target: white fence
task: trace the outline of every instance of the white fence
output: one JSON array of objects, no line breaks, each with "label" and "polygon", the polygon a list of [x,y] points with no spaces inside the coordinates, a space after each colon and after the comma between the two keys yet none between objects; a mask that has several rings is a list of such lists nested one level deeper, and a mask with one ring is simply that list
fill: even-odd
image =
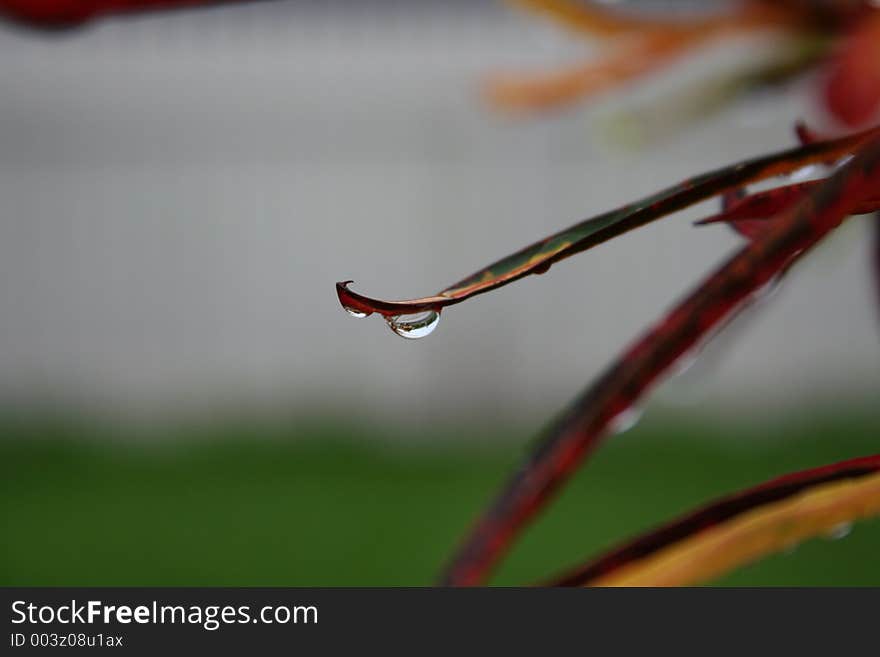
[{"label": "white fence", "polygon": [[[130,404],[186,406],[220,400],[301,406],[346,403],[387,413],[546,411],[560,407],[646,325],[739,242],[723,228],[692,229],[695,209],[554,267],[552,271],[448,310],[435,334],[417,343],[397,339],[377,318],[355,322],[340,311],[332,283],[354,277],[358,291],[397,298],[432,293],[473,270],[549,232],[703,170],[792,143],[789,126],[811,100],[803,89],[738,105],[722,116],[639,152],[611,148],[595,127],[622,102],[525,121],[495,116],[478,101],[477,82],[486,71],[576,61],[588,46],[540,22],[493,5],[433,7],[384,4],[258,3],[246,6],[109,21],[79,32],[51,37],[4,28],[0,33],[0,381],[8,395],[44,395]],[[880,389],[877,314],[867,269],[868,221],[855,220],[803,265],[698,383],[702,402],[779,404]],[[710,68],[748,47],[692,63]]]}]

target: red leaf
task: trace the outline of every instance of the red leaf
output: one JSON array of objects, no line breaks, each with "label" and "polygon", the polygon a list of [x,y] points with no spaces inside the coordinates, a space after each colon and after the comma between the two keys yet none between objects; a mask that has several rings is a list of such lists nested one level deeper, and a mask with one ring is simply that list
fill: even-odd
[{"label": "red leaf", "polygon": [[223,2],[231,0],[0,0],[0,13],[20,22],[40,27],[62,27],[76,25],[104,14],[160,9],[170,9]]},{"label": "red leaf", "polygon": [[[739,233],[749,239],[756,239],[772,226],[772,220],[781,215],[817,187],[823,181],[809,181],[764,191],[724,202],[726,206],[721,213],[696,221],[694,225],[705,225],[717,223],[727,223]],[[880,196],[874,194],[869,198],[865,199],[853,209],[852,214],[866,214],[880,210]]]},{"label": "red leaf", "polygon": [[825,85],[824,95],[827,106],[834,116],[848,126],[855,127],[863,125],[872,119],[880,109],[880,12],[874,12],[860,22],[844,44],[840,51],[833,59],[830,72]]}]

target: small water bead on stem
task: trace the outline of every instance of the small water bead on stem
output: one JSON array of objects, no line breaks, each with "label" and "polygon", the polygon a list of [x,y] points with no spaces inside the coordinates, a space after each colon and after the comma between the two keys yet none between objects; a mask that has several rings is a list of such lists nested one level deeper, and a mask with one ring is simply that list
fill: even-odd
[{"label": "small water bead on stem", "polygon": [[643,412],[640,407],[632,406],[614,416],[608,425],[609,432],[615,435],[624,433],[635,427],[641,419]]},{"label": "small water bead on stem", "polygon": [[667,377],[669,379],[683,376],[689,372],[698,361],[701,349],[700,345],[686,352],[680,356],[678,358],[669,369]]},{"label": "small water bead on stem", "polygon": [[534,267],[533,272],[535,274],[542,275],[548,272],[552,266],[552,262],[546,261]]},{"label": "small water bead on stem", "polygon": [[356,299],[349,299],[348,286],[354,281],[346,280],[336,284],[337,295],[341,305],[348,315],[355,318],[364,318],[369,316],[373,313],[372,309],[365,307],[358,303]]},{"label": "small water bead on stem", "polygon": [[826,538],[833,540],[838,540],[844,538],[850,534],[853,527],[852,523],[844,522],[833,526],[826,534]]},{"label": "small water bead on stem", "polygon": [[343,306],[343,309],[351,316],[355,318],[364,318],[368,316],[373,313],[361,311],[351,307]]},{"label": "small water bead on stem", "polygon": [[432,333],[436,328],[439,322],[440,316],[440,312],[436,310],[430,310],[418,313],[390,316],[385,318],[390,328],[398,335],[407,339],[418,339],[426,336]]}]

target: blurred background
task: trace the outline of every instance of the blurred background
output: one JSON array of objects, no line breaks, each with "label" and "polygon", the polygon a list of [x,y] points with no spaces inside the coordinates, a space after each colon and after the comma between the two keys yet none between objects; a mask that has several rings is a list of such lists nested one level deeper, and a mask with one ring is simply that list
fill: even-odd
[{"label": "blurred background", "polygon": [[[738,100],[719,113],[670,129],[652,112],[734,62],[760,58],[769,45],[758,37],[707,50],[649,83],[588,104],[527,118],[500,115],[482,102],[479,83],[492,71],[547,68],[590,55],[592,44],[498,2],[274,1],[112,18],[54,34],[0,23],[0,465],[3,483],[0,583],[26,585],[426,585],[537,432],[649,323],[740,243],[725,227],[693,228],[690,221],[715,212],[716,204],[702,204],[479,299],[449,309],[429,339],[402,341],[376,317],[354,322],[340,308],[332,284],[354,278],[356,290],[386,299],[431,294],[497,258],[560,228],[708,169],[793,144],[791,124],[815,111],[810,78]],[[503,584],[534,582],[709,498],[784,472],[876,451],[880,381],[877,315],[869,272],[870,228],[864,216],[849,222],[790,275],[773,298],[740,317],[687,374],[660,387],[637,428],[613,440],[580,472],[548,514],[529,530],[496,579]],[[880,524],[867,522],[842,541],[817,541],[742,570],[722,584],[880,584]]]}]

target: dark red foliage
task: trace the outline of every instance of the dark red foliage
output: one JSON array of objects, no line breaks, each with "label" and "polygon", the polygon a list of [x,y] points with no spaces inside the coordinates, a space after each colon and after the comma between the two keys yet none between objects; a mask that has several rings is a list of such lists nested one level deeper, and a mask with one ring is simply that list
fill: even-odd
[{"label": "dark red foliage", "polygon": [[[772,226],[771,220],[780,215],[800,201],[822,182],[815,180],[781,187],[756,193],[748,196],[725,196],[722,212],[695,222],[696,226],[717,223],[728,223],[740,234],[750,239],[755,239]],[[880,194],[872,194],[853,209],[852,214],[867,214],[880,210]]]},{"label": "dark red foliage", "polygon": [[824,96],[827,107],[834,116],[848,126],[857,127],[866,124],[880,112],[880,14],[875,12],[860,21],[851,35],[844,43],[840,51],[833,59],[826,83]]},{"label": "dark red foliage", "polygon": [[231,0],[0,0],[0,14],[19,22],[42,28],[58,28],[78,25],[98,16],[106,14],[161,9],[170,9],[225,2]]}]

